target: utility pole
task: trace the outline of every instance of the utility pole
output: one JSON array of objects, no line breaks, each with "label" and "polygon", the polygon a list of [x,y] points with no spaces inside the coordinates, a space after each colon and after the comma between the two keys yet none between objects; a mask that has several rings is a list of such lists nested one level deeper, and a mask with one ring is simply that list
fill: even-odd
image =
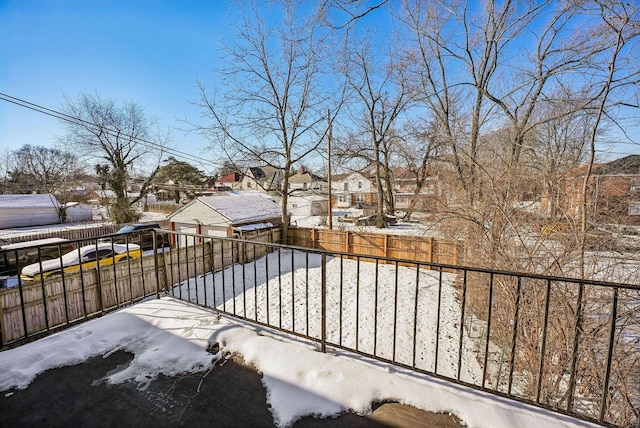
[{"label": "utility pole", "polygon": [[332,199],[331,176],[331,148],[332,128],[332,124],[330,110],[328,110],[328,116],[327,151],[328,169],[327,173],[328,193],[328,227],[331,231],[332,227]]}]

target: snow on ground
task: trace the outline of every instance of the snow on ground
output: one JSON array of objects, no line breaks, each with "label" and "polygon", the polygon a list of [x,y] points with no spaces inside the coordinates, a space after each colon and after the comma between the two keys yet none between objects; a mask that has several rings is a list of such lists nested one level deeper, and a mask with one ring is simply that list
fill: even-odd
[{"label": "snow on ground", "polygon": [[[327,340],[366,353],[410,365],[414,365],[414,324],[416,331],[415,365],[420,369],[436,371],[435,353],[426,351],[436,349],[436,333],[439,329],[437,372],[442,375],[457,378],[460,316],[460,308],[454,287],[455,275],[443,273],[441,290],[438,271],[420,270],[418,278],[414,267],[409,267],[361,262],[353,260],[328,257],[326,266]],[[251,263],[239,265],[189,281],[189,287],[183,285],[174,295],[267,324],[317,338],[321,337],[322,322],[321,311],[321,255],[283,249]],[[476,361],[472,341],[464,340],[461,380],[477,384],[482,376],[482,370]],[[439,301],[440,294],[440,326],[437,319]],[[414,323],[415,308],[418,314]],[[342,295],[342,311],[340,305]]]},{"label": "snow on ground", "polygon": [[210,342],[219,342],[225,352],[237,353],[261,372],[274,419],[279,426],[289,426],[297,419],[310,414],[328,416],[350,410],[363,414],[370,412],[372,401],[393,400],[430,411],[454,413],[470,427],[502,427],[525,426],[550,427],[583,427],[592,425],[535,408],[417,374],[351,356],[319,353],[311,344],[287,339],[282,335],[268,333],[236,320],[219,317],[215,312],[167,297],[143,302],[29,344],[0,353],[0,391],[6,391],[11,388],[26,388],[37,375],[48,369],[75,364],[95,356],[107,356],[119,350],[135,353],[133,362],[100,380],[115,384],[127,381],[136,382],[142,391],[159,373],[172,376],[206,370],[220,354],[212,355],[205,351]]}]

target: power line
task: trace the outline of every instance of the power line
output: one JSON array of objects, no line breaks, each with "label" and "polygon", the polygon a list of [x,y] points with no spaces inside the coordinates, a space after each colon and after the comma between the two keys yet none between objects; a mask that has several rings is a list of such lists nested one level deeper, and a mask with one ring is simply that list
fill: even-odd
[{"label": "power line", "polygon": [[100,126],[94,123],[72,116],[60,111],[48,108],[38,104],[0,92],[0,100],[49,116],[62,121],[68,122],[75,125],[86,127],[95,132],[97,130],[109,135],[114,136],[120,135],[138,141],[148,147],[165,151],[175,156],[205,166],[206,163],[215,168],[219,166],[213,162],[208,161],[186,152],[179,150],[165,147],[157,143],[141,138],[132,136],[132,135],[116,131],[106,126]]}]

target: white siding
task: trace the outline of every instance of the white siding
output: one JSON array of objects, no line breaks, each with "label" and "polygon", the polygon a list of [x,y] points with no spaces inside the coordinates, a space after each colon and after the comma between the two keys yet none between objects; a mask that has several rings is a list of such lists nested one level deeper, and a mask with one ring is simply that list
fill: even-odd
[{"label": "white siding", "polygon": [[202,229],[202,234],[209,236],[220,237],[227,237],[227,226],[204,226]]},{"label": "white siding", "polygon": [[[173,229],[177,232],[182,233],[197,234],[197,226],[192,224],[173,223]],[[181,247],[188,245],[193,245],[193,238],[182,235],[176,235],[180,238],[179,245]]]},{"label": "white siding", "polygon": [[60,219],[55,208],[20,208],[0,209],[0,229],[46,225],[56,224],[60,223]]},{"label": "white siding", "polygon": [[226,226],[229,220],[214,210],[210,206],[197,199],[168,217],[171,222],[189,224],[193,225],[200,224],[204,226]]},{"label": "white siding", "polygon": [[56,207],[60,205],[55,196],[47,194],[36,194],[32,195],[0,195],[0,229],[7,228],[26,227],[61,223]]},{"label": "white siding", "polygon": [[300,197],[289,197],[287,210],[294,216],[307,216],[326,215],[328,212],[328,198],[319,198],[311,196],[307,197],[302,196]]},{"label": "white siding", "polygon": [[66,222],[75,223],[93,221],[93,211],[91,206],[86,204],[79,204],[66,208]]}]

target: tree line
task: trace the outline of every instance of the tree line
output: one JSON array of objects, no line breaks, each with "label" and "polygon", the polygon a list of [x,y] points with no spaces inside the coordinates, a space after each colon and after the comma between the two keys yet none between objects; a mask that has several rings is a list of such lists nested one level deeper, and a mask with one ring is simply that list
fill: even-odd
[{"label": "tree line", "polygon": [[[285,216],[290,178],[298,164],[327,170],[329,142],[334,171],[370,171],[376,185],[378,215],[396,212],[392,181],[399,166],[413,183],[413,197],[406,216],[414,214],[422,187],[435,178],[445,187],[429,205],[429,214],[449,236],[467,241],[469,263],[490,267],[509,265],[515,269],[563,273],[564,262],[542,241],[532,246],[522,228],[523,214],[513,204],[529,195],[558,195],[558,180],[580,164],[593,165],[612,137],[625,138],[629,120],[637,120],[639,66],[636,51],[640,29],[638,6],[620,1],[597,0],[545,1],[509,1],[319,0],[308,2],[282,0],[265,4],[255,1],[242,2],[233,19],[236,35],[223,47],[226,65],[215,71],[215,91],[205,80],[196,82],[203,117],[185,121],[185,130],[201,134],[208,142],[211,159],[240,171],[251,166],[270,166],[282,171],[281,202]],[[100,180],[116,193],[115,211],[122,222],[136,217],[125,191],[127,177],[144,171],[141,197],[149,188],[173,145],[169,132],[162,130],[137,102],[122,102],[94,93],[67,95],[61,105],[68,133],[60,140],[61,147],[81,160],[90,159]],[[568,245],[582,261],[589,246],[588,231],[593,211],[589,201],[591,167],[587,168],[582,187],[575,239]],[[550,198],[552,219],[567,217],[554,198]]]}]

